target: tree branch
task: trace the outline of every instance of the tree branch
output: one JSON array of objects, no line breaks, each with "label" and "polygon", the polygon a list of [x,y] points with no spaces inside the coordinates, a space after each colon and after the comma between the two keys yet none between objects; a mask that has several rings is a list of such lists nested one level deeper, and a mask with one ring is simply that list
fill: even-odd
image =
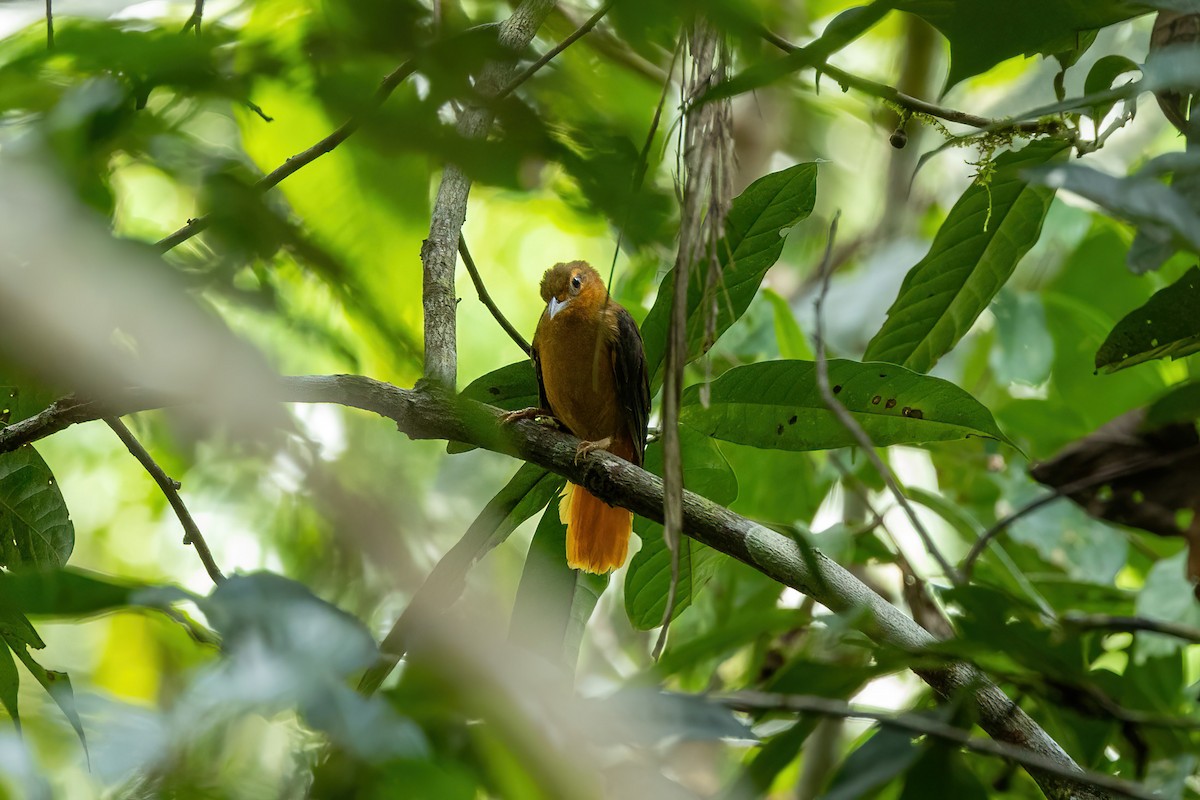
[{"label": "tree branch", "polygon": [[47,36],[47,49],[54,49],[54,30],[53,19],[52,0],[45,0],[46,38]]},{"label": "tree branch", "polygon": [[479,300],[491,313],[498,324],[527,356],[531,353],[530,345],[506,318],[495,303],[488,292],[476,265],[468,249],[464,238],[460,236],[458,247],[458,251],[476,289]]},{"label": "tree branch", "polygon": [[201,37],[201,24],[203,16],[204,4],[204,0],[195,0],[193,12],[182,28],[181,33],[186,33],[194,28],[196,37]]},{"label": "tree branch", "polygon": [[[457,366],[456,339],[456,297],[454,275],[456,263],[456,252],[466,214],[471,181],[457,165],[450,163],[445,166],[433,209],[429,235],[422,246],[425,377],[452,389],[456,386]],[[524,0],[501,26],[498,35],[499,45],[516,55],[531,42],[542,22],[555,4],[555,0]],[[514,61],[490,61],[483,69],[476,83],[476,89],[485,102],[495,97],[501,89],[512,81],[516,70]],[[465,139],[485,138],[493,121],[493,111],[486,105],[468,107],[459,119],[456,131]]]},{"label": "tree branch", "polygon": [[1068,780],[1083,781],[1095,787],[1117,795],[1144,800],[1154,800],[1158,795],[1143,786],[1092,770],[1076,772],[1052,760],[1019,747],[971,736],[965,730],[926,716],[910,713],[890,713],[864,709],[839,700],[813,696],[744,691],[725,695],[713,695],[712,699],[730,708],[741,711],[780,711],[819,715],[828,717],[873,720],[882,726],[943,740],[973,752],[1009,760],[1031,769],[1044,771]]},{"label": "tree branch", "polygon": [[578,40],[592,31],[599,22],[611,9],[616,0],[607,0],[595,13],[574,31],[527,68],[523,70],[505,86],[496,93],[493,99],[497,101],[506,97],[543,67]]},{"label": "tree branch", "polygon": [[104,420],[159,486],[179,520],[185,532],[183,542],[194,547],[208,574],[215,584],[221,584],[226,578],[217,565],[203,536],[179,494],[180,484],[167,475],[119,417],[113,416]]},{"label": "tree branch", "polygon": [[1200,644],[1200,629],[1179,623],[1127,616],[1116,616],[1101,614],[1088,614],[1071,612],[1063,615],[1059,620],[1065,625],[1082,629],[1107,630],[1118,632],[1134,632],[1139,631],[1152,632],[1170,636],[1194,643]]},{"label": "tree branch", "polygon": [[[372,411],[396,422],[398,429],[412,438],[459,441],[526,460],[556,472],[605,501],[622,506],[657,522],[663,519],[662,479],[606,452],[596,451],[576,461],[578,439],[526,420],[501,427],[498,409],[453,396],[431,383],[410,391],[357,375],[286,377],[279,381],[278,400],[288,402],[331,403]],[[877,642],[913,653],[936,643],[935,638],[823,553],[738,515],[691,492],[684,491],[684,530],[693,538],[735,558],[837,612],[848,612],[855,625]],[[996,740],[1037,753],[1074,774],[1083,774],[1059,745],[993,683],[970,665],[956,663],[918,666],[913,670],[943,698],[969,697],[981,726]],[[0,430],[0,453],[42,438],[77,422],[145,409],[150,399],[145,393],[131,392],[104,404],[56,404],[40,414]],[[1109,796],[1086,782],[1030,766],[1031,774],[1050,799],[1085,798],[1092,800]]]},{"label": "tree branch", "polygon": [[[1043,134],[1055,132],[1043,121],[1009,121],[984,117],[937,105],[908,95],[893,87],[855,75],[826,62],[811,65],[816,72],[827,74],[843,87],[849,87],[915,113],[926,115],[947,121],[982,129],[996,130],[1003,129],[1026,134]],[[764,28],[760,33],[765,41],[786,53],[792,53],[803,49]]]}]

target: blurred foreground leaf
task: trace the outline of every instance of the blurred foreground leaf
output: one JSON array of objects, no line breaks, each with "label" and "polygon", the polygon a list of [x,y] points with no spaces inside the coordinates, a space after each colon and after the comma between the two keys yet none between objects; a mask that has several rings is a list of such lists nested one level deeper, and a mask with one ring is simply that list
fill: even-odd
[{"label": "blurred foreground leaf", "polygon": [[1193,267],[1175,283],[1154,294],[1147,303],[1131,312],[1114,327],[1095,355],[1096,368],[1111,372],[1158,358],[1180,358],[1200,350],[1200,268]]}]

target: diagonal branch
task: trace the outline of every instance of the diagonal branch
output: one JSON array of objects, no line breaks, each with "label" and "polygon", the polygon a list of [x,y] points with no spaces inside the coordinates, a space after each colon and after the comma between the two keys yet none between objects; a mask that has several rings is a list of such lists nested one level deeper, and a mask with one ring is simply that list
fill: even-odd
[{"label": "diagonal branch", "polygon": [[[471,180],[458,165],[449,162],[444,169],[432,213],[429,234],[421,249],[423,276],[424,346],[425,378],[453,389],[457,377],[455,268],[457,260],[456,253],[466,215]],[[459,118],[457,129],[459,135],[468,140],[485,138],[492,125],[493,111],[486,104],[513,80],[516,73],[515,56],[531,42],[540,26],[555,4],[555,0],[524,0],[499,28],[498,43],[513,54],[513,60],[488,62],[478,77],[475,87],[485,104],[468,107]]]},{"label": "diagonal branch", "polygon": [[[712,699],[730,708],[741,711],[781,711],[840,718],[872,720],[882,726],[950,742],[973,752],[1009,760],[1029,768],[1045,771],[1066,779],[1079,778],[1078,774],[1045,757],[1012,745],[971,736],[967,731],[944,722],[914,713],[892,713],[869,710],[835,699],[813,696],[744,691],[725,695],[714,695]],[[1146,788],[1122,779],[1085,769],[1083,779],[1092,785],[1118,795],[1143,800],[1154,800],[1158,795]]]},{"label": "diagonal branch", "polygon": [[[431,383],[410,391],[357,375],[286,377],[279,382],[278,400],[292,402],[331,403],[372,411],[394,421],[399,429],[412,438],[459,441],[526,460],[563,476],[607,502],[622,506],[657,522],[663,519],[663,480],[613,455],[598,450],[576,461],[578,440],[528,420],[501,427],[499,409],[454,397]],[[937,643],[933,636],[823,553],[738,515],[691,492],[683,492],[683,529],[693,538],[735,558],[837,612],[848,612],[853,624],[877,642],[908,652],[916,652]],[[1070,756],[1014,702],[973,666],[957,663],[914,666],[914,671],[943,698],[965,698],[971,702],[981,727],[995,739],[1039,754],[1080,776],[1077,781],[1031,767],[1030,773],[1051,800],[1078,798],[1098,800],[1112,795],[1087,782]],[[73,423],[143,409],[154,399],[144,393],[134,392],[109,399],[103,408],[96,404],[58,403],[38,415],[0,430],[0,453],[59,431]]]},{"label": "diagonal branch", "polygon": [[217,584],[223,583],[225,577],[217,565],[203,536],[179,494],[180,484],[167,475],[119,417],[113,416],[104,420],[122,441],[130,452],[142,465],[158,485],[178,518],[185,532],[183,542],[194,547],[211,579]]},{"label": "diagonal branch", "polygon": [[[855,75],[826,62],[810,64],[816,72],[828,75],[842,87],[849,87],[911,112],[981,129],[994,130],[1005,130],[1027,134],[1049,134],[1065,128],[1056,122],[1034,121],[1014,121],[989,118],[937,105],[906,94],[893,87]],[[760,33],[764,40],[786,53],[794,53],[803,49],[772,32],[764,29]]]},{"label": "diagonal branch", "polygon": [[464,237],[459,236],[458,251],[475,287],[479,300],[491,313],[496,321],[500,326],[526,355],[530,355],[531,349],[529,344],[503,314],[495,303],[488,292],[476,265],[469,251]]}]

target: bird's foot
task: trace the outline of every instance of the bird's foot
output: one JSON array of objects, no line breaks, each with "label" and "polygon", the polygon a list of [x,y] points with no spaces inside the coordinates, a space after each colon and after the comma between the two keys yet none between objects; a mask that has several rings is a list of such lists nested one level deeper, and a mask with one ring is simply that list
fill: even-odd
[{"label": "bird's foot", "polygon": [[543,408],[537,407],[530,407],[501,414],[500,423],[505,426],[519,421],[532,419],[540,423],[560,427],[562,426],[557,419],[551,412]]},{"label": "bird's foot", "polygon": [[577,465],[580,459],[595,450],[608,450],[613,441],[611,436],[600,440],[592,441],[583,441],[578,446],[574,461]]}]

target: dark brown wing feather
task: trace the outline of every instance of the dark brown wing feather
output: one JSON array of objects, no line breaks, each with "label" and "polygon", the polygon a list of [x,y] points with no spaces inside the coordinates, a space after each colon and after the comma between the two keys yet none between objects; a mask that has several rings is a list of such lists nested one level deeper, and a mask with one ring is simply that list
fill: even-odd
[{"label": "dark brown wing feather", "polygon": [[612,344],[611,353],[615,388],[635,451],[633,462],[639,466],[643,463],[651,401],[643,341],[636,323],[630,314],[623,307],[617,306],[615,310],[616,322],[616,338]]},{"label": "dark brown wing feather", "polygon": [[551,410],[544,383],[542,372],[540,356],[536,344],[536,335],[535,341],[530,350],[530,356],[534,367],[536,379],[538,387],[539,407],[547,411]]}]

